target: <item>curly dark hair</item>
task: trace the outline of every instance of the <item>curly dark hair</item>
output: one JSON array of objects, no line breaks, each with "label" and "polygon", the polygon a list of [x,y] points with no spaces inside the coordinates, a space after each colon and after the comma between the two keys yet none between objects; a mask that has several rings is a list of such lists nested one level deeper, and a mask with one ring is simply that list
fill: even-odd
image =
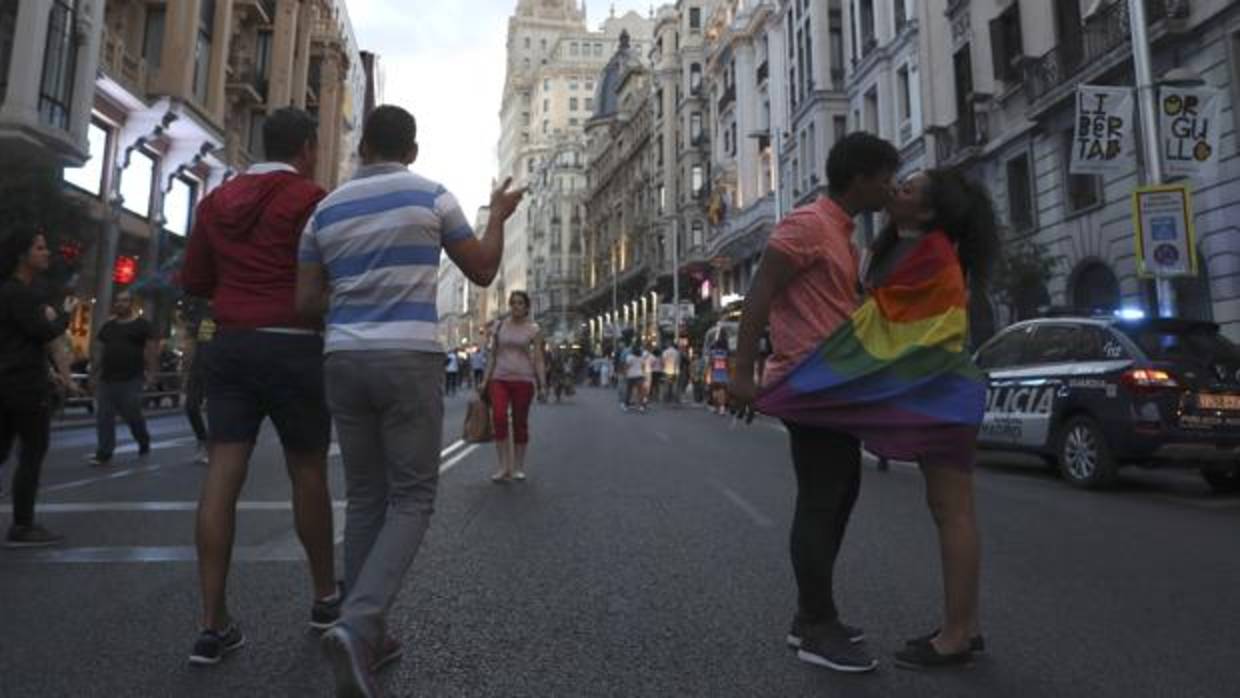
[{"label": "curly dark hair", "polygon": [[984,290],[989,284],[994,265],[999,255],[1000,243],[996,213],[989,192],[979,183],[954,169],[934,169],[928,171],[929,183],[926,202],[935,214],[927,227],[943,230],[956,245],[959,259],[966,278],[975,290]]},{"label": "curly dark hair", "polygon": [[522,290],[515,290],[510,293],[509,298],[510,303],[515,298],[521,298],[525,303],[528,308],[532,307],[531,299],[528,293]]}]

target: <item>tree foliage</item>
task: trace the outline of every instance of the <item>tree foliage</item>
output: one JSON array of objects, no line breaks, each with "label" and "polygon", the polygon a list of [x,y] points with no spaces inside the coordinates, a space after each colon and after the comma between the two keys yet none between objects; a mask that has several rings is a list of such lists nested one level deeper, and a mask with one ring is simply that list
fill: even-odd
[{"label": "tree foliage", "polygon": [[1031,240],[1018,242],[1010,242],[1004,246],[993,276],[992,291],[996,299],[1008,308],[1011,318],[1016,320],[1023,319],[1037,312],[1037,307],[1049,303],[1045,287],[1063,261],[1063,256],[1050,255],[1046,245]]}]

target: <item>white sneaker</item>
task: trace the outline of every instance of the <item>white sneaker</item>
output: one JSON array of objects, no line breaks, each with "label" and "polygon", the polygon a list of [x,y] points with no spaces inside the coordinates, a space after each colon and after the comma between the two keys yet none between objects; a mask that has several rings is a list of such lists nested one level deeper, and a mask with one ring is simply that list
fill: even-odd
[{"label": "white sneaker", "polygon": [[194,463],[200,465],[207,465],[209,461],[208,452],[206,446],[200,443],[197,447],[194,458]]}]

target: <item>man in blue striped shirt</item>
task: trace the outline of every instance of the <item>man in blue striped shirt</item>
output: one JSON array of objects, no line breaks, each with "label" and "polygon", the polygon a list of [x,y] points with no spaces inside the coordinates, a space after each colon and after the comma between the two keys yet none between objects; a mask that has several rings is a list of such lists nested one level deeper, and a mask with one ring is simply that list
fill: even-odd
[{"label": "man in blue striped shirt", "polygon": [[417,157],[416,124],[412,115],[396,106],[381,106],[366,120],[360,150],[362,165],[353,178],[324,199],[310,219],[301,239],[297,295],[298,310],[309,317],[326,317],[325,369],[328,403],[335,421],[346,475],[345,583],[346,597],[340,622],[322,638],[334,669],[338,695],[377,696],[373,670],[399,655],[399,644],[386,633],[385,613],[398,592],[430,521],[437,485],[443,414],[444,350],[436,338],[437,272],[442,249],[476,285],[490,285],[500,264],[503,247],[503,225],[524,196],[524,190],[508,191],[508,181],[492,195],[490,220],[484,236],[478,240],[455,199],[444,187],[407,170]]}]

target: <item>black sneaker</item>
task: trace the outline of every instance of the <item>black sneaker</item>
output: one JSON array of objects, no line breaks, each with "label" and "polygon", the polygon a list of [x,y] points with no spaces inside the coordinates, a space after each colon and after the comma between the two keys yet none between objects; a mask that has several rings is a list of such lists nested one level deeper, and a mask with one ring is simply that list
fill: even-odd
[{"label": "black sneaker", "polygon": [[[803,636],[812,625],[799,613],[794,616],[786,641],[787,645],[796,650],[801,647]],[[836,623],[845,633],[851,643],[856,644],[865,640],[865,633],[863,629],[838,621]]]},{"label": "black sneaker", "polygon": [[339,620],[344,597],[343,586],[339,584],[336,592],[331,599],[316,599],[312,605],[310,627],[316,630],[325,630],[331,627]]},{"label": "black sneaker", "polygon": [[225,655],[242,647],[245,643],[245,638],[236,623],[232,623],[222,632],[209,629],[202,630],[189,657],[189,664],[194,665],[214,665],[219,663]]},{"label": "black sneaker", "polygon": [[362,641],[351,633],[346,626],[338,624],[325,632],[321,641],[323,649],[331,664],[335,680],[336,694],[337,698],[375,698],[381,694],[373,676],[374,661],[372,654]]},{"label": "black sneaker", "polygon": [[9,530],[4,542],[4,547],[14,549],[49,547],[57,545],[63,542],[65,536],[49,531],[36,523],[28,526],[12,525]]},{"label": "black sneaker", "polygon": [[877,669],[878,662],[855,643],[851,641],[848,634],[836,624],[813,627],[804,635],[797,656],[801,661],[847,673],[864,673]]},{"label": "black sneaker", "polygon": [[140,444],[138,451],[138,455],[140,458],[145,457],[149,455],[151,451],[151,446],[149,442],[144,444]]},{"label": "black sneaker", "polygon": [[923,644],[911,644],[894,654],[895,662],[899,668],[910,669],[967,668],[973,664],[973,652],[966,650],[951,654],[940,654],[929,641]]},{"label": "black sneaker", "polygon": [[[969,645],[969,652],[976,654],[980,654],[985,653],[986,649],[984,637],[979,634],[970,638]],[[906,646],[929,644],[932,639],[938,636],[940,629],[936,629],[927,634],[912,638],[906,641]]]}]

